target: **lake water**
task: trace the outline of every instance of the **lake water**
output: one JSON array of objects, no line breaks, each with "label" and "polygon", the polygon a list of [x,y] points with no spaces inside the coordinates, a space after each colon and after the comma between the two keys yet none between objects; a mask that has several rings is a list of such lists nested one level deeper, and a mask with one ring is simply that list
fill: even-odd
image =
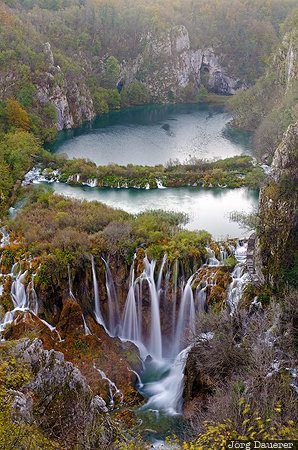
[{"label": "lake water", "polygon": [[257,207],[258,199],[258,191],[244,188],[232,189],[208,189],[191,187],[183,188],[173,188],[149,190],[127,189],[96,188],[71,186],[63,183],[52,183],[51,185],[57,193],[65,195],[70,197],[88,200],[96,200],[104,203],[112,207],[122,209],[130,213],[134,214],[151,209],[162,209],[168,211],[185,212],[189,217],[189,223],[184,227],[190,230],[204,229],[211,233],[215,239],[224,239],[228,236],[238,238],[247,237],[250,233],[246,230],[242,228],[236,223],[230,221],[230,213],[234,211],[251,212]]},{"label": "lake water", "polygon": [[100,165],[112,163],[123,165],[131,164],[144,165],[151,165],[164,164],[170,160],[178,159],[182,163],[193,157],[208,160],[224,158],[251,152],[250,134],[233,128],[227,125],[229,118],[223,111],[223,107],[207,104],[183,104],[181,105],[152,105],[133,108],[121,111],[113,112],[108,115],[102,116],[75,129],[61,132],[55,142],[48,147],[53,152],[66,153],[71,158],[88,158]]},{"label": "lake water", "polygon": [[[111,113],[100,117],[75,129],[61,132],[55,142],[48,147],[52,152],[65,153],[71,158],[88,158],[100,165],[115,163],[122,165],[132,164],[149,165],[164,164],[170,160],[188,161],[192,157],[209,160],[230,157],[244,153],[248,155],[252,152],[250,134],[228,126],[229,117],[223,112],[223,107],[207,104],[185,104],[183,105],[156,105],[144,106]],[[159,209],[184,212],[189,215],[189,222],[185,227],[190,230],[204,229],[211,233],[215,239],[223,239],[227,237],[246,237],[249,233],[230,220],[230,213],[234,211],[251,212],[257,207],[258,192],[242,188],[233,190],[223,189],[184,188],[147,190],[76,187],[54,182],[53,187],[57,193],[88,200],[97,200],[115,208],[119,208],[134,214],[151,209]]]}]

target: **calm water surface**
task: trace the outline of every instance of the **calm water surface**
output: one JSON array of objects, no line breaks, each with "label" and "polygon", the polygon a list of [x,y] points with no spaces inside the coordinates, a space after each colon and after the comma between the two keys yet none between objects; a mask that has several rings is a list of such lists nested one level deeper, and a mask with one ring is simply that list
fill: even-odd
[{"label": "calm water surface", "polygon": [[71,158],[89,158],[101,166],[109,163],[147,165],[164,164],[171,159],[183,162],[193,157],[201,159],[218,159],[251,152],[250,134],[232,128],[227,125],[229,118],[223,111],[223,107],[206,104],[185,104],[181,105],[155,105],[143,106],[115,112],[102,116],[75,129],[61,132],[55,142],[48,147],[52,152],[65,153]]},{"label": "calm water surface", "polygon": [[[100,165],[115,163],[122,165],[132,164],[149,165],[164,164],[170,160],[186,161],[193,157],[201,159],[214,159],[230,157],[244,153],[251,154],[250,134],[227,126],[229,118],[224,112],[222,107],[206,104],[185,104],[183,105],[156,105],[144,106],[111,113],[100,117],[75,129],[61,132],[56,140],[49,148],[52,152],[65,153],[71,158],[88,158]],[[229,219],[230,212],[236,211],[250,212],[257,206],[258,192],[246,189],[236,189],[232,190],[189,188],[148,190],[74,187],[54,182],[53,187],[57,193],[86,200],[97,200],[113,207],[122,209],[133,214],[152,209],[185,212],[189,217],[188,230],[205,229],[218,239],[229,237],[245,237],[248,233]]]},{"label": "calm water surface", "polygon": [[185,212],[189,217],[189,223],[184,227],[190,230],[204,229],[211,233],[215,239],[224,239],[228,236],[241,238],[249,235],[248,231],[242,228],[236,223],[230,221],[230,213],[234,211],[251,212],[257,207],[258,197],[258,191],[244,188],[232,189],[207,189],[191,187],[185,188],[173,188],[149,190],[128,189],[96,188],[71,186],[63,183],[53,183],[52,186],[57,193],[74,198],[84,199],[89,201],[96,200],[106,204],[112,207],[122,209],[130,213],[135,214],[145,210],[158,209],[169,211]]}]

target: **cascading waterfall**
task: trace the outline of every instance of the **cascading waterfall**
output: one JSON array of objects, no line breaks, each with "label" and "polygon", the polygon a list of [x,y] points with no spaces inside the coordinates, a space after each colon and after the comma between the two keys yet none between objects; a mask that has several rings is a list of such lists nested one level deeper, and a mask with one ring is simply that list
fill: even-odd
[{"label": "cascading waterfall", "polygon": [[[167,260],[167,255],[163,257],[159,270],[156,275],[156,260],[149,261],[147,256],[143,257],[143,273],[136,278],[133,263],[131,267],[129,287],[125,304],[121,317],[117,325],[114,313],[115,309],[112,305],[117,299],[114,288],[112,293],[113,279],[108,263],[104,260],[106,271],[106,285],[108,300],[108,317],[107,321],[110,325],[108,329],[111,334],[116,335],[115,329],[118,325],[118,334],[121,338],[134,341],[137,345],[141,344],[154,359],[161,360],[163,356],[176,357],[186,344],[187,338],[193,336],[196,330],[196,313],[206,308],[207,289],[215,286],[217,273],[224,260],[233,252],[238,259],[245,258],[246,248],[238,244],[236,249],[231,245],[219,246],[219,260],[215,255],[215,251],[209,247],[205,247],[209,254],[208,261],[185,281],[183,273],[183,266],[181,266],[179,287],[180,299],[177,295],[178,271],[178,261],[175,261],[174,266],[172,304],[168,303],[171,310],[171,333],[166,336],[162,335],[160,312],[161,293],[164,302],[168,302],[167,290],[169,283],[169,266],[164,270]],[[143,316],[142,307],[143,303],[144,283],[148,284],[150,303],[150,325],[146,337],[143,332]],[[240,274],[236,271],[232,274],[234,285],[231,289],[231,295],[237,295],[243,268],[241,264]],[[92,268],[95,281],[94,293],[96,299],[98,290],[93,259]],[[98,315],[99,301],[95,301],[95,314]],[[163,279],[165,288],[162,294],[162,287]],[[170,339],[171,345],[166,345]],[[104,322],[102,315],[100,321]],[[212,268],[206,271],[206,267]],[[194,281],[196,287],[194,291]]]},{"label": "cascading waterfall", "polygon": [[15,309],[23,310],[28,309],[29,304],[24,285],[25,275],[26,277],[27,271],[21,274],[21,269],[20,267],[20,271],[15,280],[13,281],[11,289],[11,295],[12,299]]},{"label": "cascading waterfall", "polygon": [[[164,270],[167,259],[165,255],[162,261],[158,273],[156,269],[156,263],[153,259],[150,263],[146,255],[143,261],[143,273],[135,279],[134,263],[131,268],[129,288],[120,326],[122,338],[132,340],[138,345],[146,348],[147,353],[153,358],[150,364],[162,373],[161,378],[153,382],[146,382],[142,388],[139,378],[139,388],[144,395],[150,397],[144,408],[154,408],[165,411],[169,414],[175,414],[180,412],[183,374],[189,347],[185,348],[188,335],[195,335],[196,329],[196,313],[205,309],[207,294],[207,289],[215,286],[218,273],[225,259],[234,254],[238,262],[232,274],[233,280],[229,288],[228,297],[230,305],[236,305],[242,294],[243,285],[245,284],[244,265],[246,254],[246,246],[238,243],[236,248],[231,244],[220,246],[217,255],[211,248],[207,247],[209,257],[206,263],[187,279],[185,279],[182,265],[178,276],[178,261],[175,261],[173,268],[173,279],[172,302],[170,307],[172,324],[169,336],[163,335],[161,328],[160,310],[161,294],[163,303],[168,301],[166,294],[169,282],[168,269]],[[143,316],[142,307],[144,288],[144,283],[148,283],[150,303],[150,328],[147,333],[147,337],[142,335],[142,328]],[[170,349],[165,349],[166,340],[172,337],[172,344]],[[179,278],[179,289],[180,295],[176,295]],[[106,277],[106,284],[111,283]],[[170,359],[163,359],[166,355]],[[141,352],[146,358],[146,353]],[[161,286],[165,286],[163,292]]]},{"label": "cascading waterfall", "polygon": [[[205,309],[207,288],[215,285],[217,273],[223,261],[233,252],[238,262],[232,274],[232,282],[229,287],[228,294],[228,302],[232,313],[235,311],[248,277],[244,272],[244,266],[246,255],[246,244],[237,244],[236,249],[232,246],[220,247],[218,260],[212,248],[207,248],[209,255],[207,263],[200,268],[187,279],[184,275],[183,265],[179,266],[178,261],[173,262],[172,298],[169,302],[167,291],[170,285],[170,264],[164,256],[158,271],[156,269],[156,260],[149,261],[146,255],[143,261],[143,272],[137,277],[134,271],[134,264],[132,264],[127,298],[121,316],[112,275],[107,261],[103,260],[105,267],[105,276],[108,305],[106,323],[108,324],[107,331],[112,335],[118,335],[123,339],[134,341],[142,351],[144,360],[148,354],[153,358],[152,364],[162,368],[163,372],[162,378],[155,382],[143,384],[141,379],[138,375],[139,388],[150,397],[146,407],[154,407],[165,410],[171,414],[177,414],[180,410],[179,402],[181,398],[182,383],[185,364],[189,347],[185,348],[187,340],[187,334],[194,335],[196,331],[196,312]],[[37,296],[34,287],[34,275],[25,290],[24,283],[27,271],[22,272],[20,264],[15,264],[12,268],[11,275],[13,281],[11,289],[11,296],[15,310],[7,312],[0,324],[0,330],[4,330],[7,324],[12,322],[15,311],[32,311],[36,316],[38,312]],[[104,326],[105,322],[100,306],[100,299],[94,257],[91,257],[95,308],[95,315],[98,322]],[[160,310],[161,305],[168,308],[171,324],[166,333],[162,333]],[[104,379],[109,383],[111,405],[116,394],[120,395],[117,387],[103,372],[96,368]],[[150,307],[150,318],[149,329],[144,319],[143,306],[149,303]],[[72,289],[70,271],[68,266],[69,286],[69,294],[71,298],[75,299]],[[56,328],[42,320],[45,325],[60,336]],[[90,334],[84,315],[82,317],[86,334]],[[149,291],[149,299],[142,297]],[[166,347],[167,340],[172,342]]]},{"label": "cascading waterfall", "polygon": [[72,285],[71,281],[70,268],[69,264],[67,265],[68,269],[68,273],[69,287],[69,294],[70,298],[74,301],[76,301],[75,297],[72,291]]},{"label": "cascading waterfall", "polygon": [[182,396],[183,386],[184,370],[188,354],[192,346],[188,346],[179,353],[170,367],[167,375],[160,380],[154,382],[150,382],[145,385],[141,391],[145,396],[149,397],[149,399],[145,406],[141,409],[155,408],[164,411],[168,414],[173,415],[181,413],[182,405]]},{"label": "cascading waterfall", "polygon": [[[160,290],[154,279],[154,272],[156,263],[154,260],[149,263],[147,256],[144,259],[144,269],[142,274],[135,280],[133,265],[132,266],[130,277],[130,284],[122,318],[121,337],[132,340],[136,342],[141,342],[148,348],[148,352],[155,358],[160,359],[162,358],[162,340],[159,303],[160,299]],[[149,341],[147,344],[142,341],[142,291],[143,293],[142,284],[145,280],[148,283],[151,307],[151,315]],[[161,284],[161,269],[159,279],[160,279],[159,283]]]},{"label": "cascading waterfall", "polygon": [[101,313],[100,304],[99,292],[97,279],[96,274],[94,259],[94,258],[93,254],[91,258],[92,266],[93,284],[94,290],[95,310],[95,315],[98,323],[104,325],[104,321]]},{"label": "cascading waterfall", "polygon": [[34,285],[34,277],[37,275],[33,273],[32,278],[27,287],[26,293],[28,300],[30,310],[36,315],[38,315],[38,301],[37,296]]},{"label": "cascading waterfall", "polygon": [[124,309],[122,322],[123,322],[121,335],[123,338],[137,342],[140,340],[139,326],[137,310],[136,306],[135,293],[135,287],[133,283],[129,287],[127,298]]},{"label": "cascading waterfall", "polygon": [[173,290],[173,296],[172,315],[172,335],[173,343],[175,338],[176,324],[176,318],[177,298],[177,290],[178,270],[178,260],[175,260],[173,278],[174,283]]},{"label": "cascading waterfall", "polygon": [[151,307],[151,321],[150,338],[149,342],[148,349],[151,355],[157,359],[162,359],[162,339],[160,317],[159,299],[160,299],[156,284],[155,285],[154,277],[155,261],[149,262],[147,256],[144,259],[144,277],[147,281],[149,286]]},{"label": "cascading waterfall", "polygon": [[[7,326],[11,324],[17,311],[24,312],[29,311],[37,316],[38,312],[38,302],[37,297],[34,286],[34,278],[36,274],[33,274],[31,280],[28,284],[27,289],[25,289],[24,282],[28,271],[22,272],[21,264],[15,263],[12,267],[11,273],[8,276],[12,278],[13,280],[10,294],[13,302],[14,308],[12,311],[8,311],[0,322],[0,331],[4,331]],[[39,318],[39,320],[47,326],[52,332],[54,331],[58,334],[59,340],[62,340],[56,328],[52,326],[45,321]]]},{"label": "cascading waterfall", "polygon": [[227,300],[231,311],[232,315],[236,309],[241,298],[243,293],[243,290],[249,280],[249,276],[247,272],[244,272],[244,265],[246,261],[247,244],[246,243],[241,246],[238,242],[234,255],[238,262],[235,267],[231,275],[232,281],[229,287]]},{"label": "cascading waterfall", "polygon": [[2,248],[7,245],[8,245],[10,241],[10,237],[9,234],[4,226],[0,228],[0,231],[2,235],[2,237],[0,241],[0,247]]},{"label": "cascading waterfall", "polygon": [[118,388],[114,382],[109,379],[103,371],[97,368],[95,364],[93,366],[95,370],[97,370],[100,374],[103,380],[107,381],[109,385],[109,392],[110,406],[113,406],[114,404],[114,398],[118,393],[120,397],[120,405],[122,404],[123,400],[123,396],[122,392]]},{"label": "cascading waterfall", "polygon": [[184,347],[183,339],[186,333],[191,333],[194,337],[195,329],[195,312],[193,291],[191,286],[195,273],[188,280],[182,293],[178,318],[176,330],[175,343],[176,354]]},{"label": "cascading waterfall", "polygon": [[108,309],[109,313],[108,322],[108,329],[112,335],[116,335],[118,331],[119,321],[120,316],[119,311],[118,299],[115,288],[112,275],[108,264],[103,257],[102,259],[105,265],[105,272],[106,286],[108,301]]}]

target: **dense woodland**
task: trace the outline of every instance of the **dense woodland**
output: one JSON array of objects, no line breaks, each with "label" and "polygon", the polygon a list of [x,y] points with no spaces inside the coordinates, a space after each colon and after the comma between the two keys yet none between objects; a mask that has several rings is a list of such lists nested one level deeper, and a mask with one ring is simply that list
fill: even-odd
[{"label": "dense woodland", "polygon": [[[36,84],[46,69],[46,63],[42,48],[44,42],[50,42],[56,63],[68,79],[87,84],[91,91],[97,113],[102,114],[111,109],[150,102],[150,94],[144,87],[142,73],[137,74],[137,78],[129,90],[125,87],[119,95],[116,88],[119,75],[119,64],[124,60],[135,57],[144,49],[152,33],[159,33],[176,25],[185,25],[190,35],[190,41],[192,49],[212,47],[216,53],[223,56],[223,62],[233,74],[249,85],[254,84],[259,77],[264,75],[272,53],[280,44],[285,33],[295,28],[294,1],[236,1],[192,2],[167,2],[153,1],[148,5],[141,1],[89,1],[48,1],[11,1],[1,2],[0,17],[1,24],[0,55],[2,79],[0,100],[2,100],[1,128],[7,131],[7,121],[11,123],[5,102],[12,96],[27,113],[28,127],[32,132],[46,140],[54,135],[55,110],[51,104],[36,102]],[[253,102],[256,96],[261,97],[258,101],[264,105],[263,97],[274,85],[273,96],[280,98],[280,93],[275,81],[277,75],[271,72],[269,78],[256,84],[265,92],[260,96],[249,93],[242,103]],[[241,125],[253,129],[258,120],[251,124],[248,117]],[[154,61],[148,61],[148,70],[153,71]],[[231,107],[240,113],[236,103]],[[286,100],[292,107],[293,98]],[[7,77],[8,72],[15,76]],[[267,89],[261,87],[266,83]]]}]

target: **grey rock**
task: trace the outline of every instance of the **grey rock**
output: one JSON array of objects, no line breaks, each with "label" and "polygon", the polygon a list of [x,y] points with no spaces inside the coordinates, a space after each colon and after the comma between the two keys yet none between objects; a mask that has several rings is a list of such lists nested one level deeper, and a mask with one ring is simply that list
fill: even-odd
[{"label": "grey rock", "polygon": [[104,400],[100,396],[96,395],[92,400],[91,405],[91,411],[92,409],[100,413],[103,413],[108,412],[108,409]]},{"label": "grey rock", "polygon": [[286,132],[283,137],[282,141],[276,150],[273,159],[271,167],[271,175],[277,183],[286,172],[289,175],[296,171],[298,156],[298,122],[289,126]]},{"label": "grey rock", "polygon": [[17,422],[20,421],[28,423],[32,423],[32,417],[33,399],[29,394],[25,394],[19,391],[11,390],[9,393],[12,398],[11,409],[12,419]]},{"label": "grey rock", "polygon": [[143,39],[145,46],[143,53],[132,60],[123,61],[120,67],[121,71],[120,80],[127,85],[139,77],[138,73],[142,73],[144,66],[146,62],[143,55],[147,55],[150,61],[159,61],[158,68],[151,71],[143,76],[142,80],[152,96],[157,97],[163,101],[168,102],[168,95],[169,91],[175,92],[180,88],[185,88],[193,78],[196,87],[200,86],[201,78],[200,74],[202,69],[208,72],[208,87],[215,92],[222,94],[233,94],[239,89],[247,87],[237,78],[235,78],[220,64],[219,59],[211,48],[203,50],[202,49],[192,50],[190,47],[190,42],[188,32],[185,26],[175,26],[171,30],[158,34],[148,33]]}]

